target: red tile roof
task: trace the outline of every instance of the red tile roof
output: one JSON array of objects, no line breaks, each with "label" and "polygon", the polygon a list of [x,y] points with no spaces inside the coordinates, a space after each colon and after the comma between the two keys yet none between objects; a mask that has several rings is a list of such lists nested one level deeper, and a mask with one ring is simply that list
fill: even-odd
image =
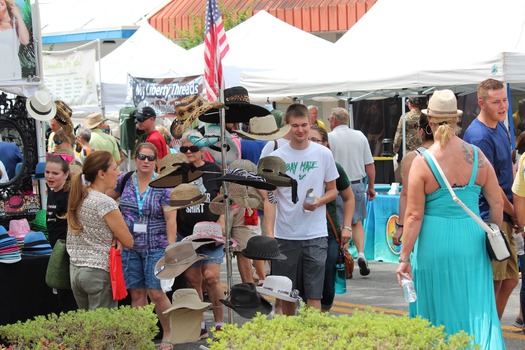
[{"label": "red tile roof", "polygon": [[[377,0],[256,0],[252,1],[238,0],[220,0],[219,4],[236,13],[246,10],[252,6],[252,15],[263,9],[276,17],[298,28],[311,33],[326,32],[344,32],[348,30],[375,4]],[[175,28],[186,31],[192,23],[192,17],[203,17],[205,12],[206,0],[173,0],[162,9],[150,17],[149,22],[152,26],[169,37],[176,38]]]}]

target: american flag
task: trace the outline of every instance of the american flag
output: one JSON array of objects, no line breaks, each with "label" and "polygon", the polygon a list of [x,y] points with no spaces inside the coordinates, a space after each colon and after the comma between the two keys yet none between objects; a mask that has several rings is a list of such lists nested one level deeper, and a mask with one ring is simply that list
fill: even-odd
[{"label": "american flag", "polygon": [[224,81],[222,73],[222,65],[221,61],[229,50],[229,46],[226,39],[226,35],[222,20],[221,13],[217,5],[216,0],[207,0],[204,46],[205,72],[204,76],[205,80],[205,85],[208,101],[212,102],[218,100],[219,96],[219,89],[224,89]]}]

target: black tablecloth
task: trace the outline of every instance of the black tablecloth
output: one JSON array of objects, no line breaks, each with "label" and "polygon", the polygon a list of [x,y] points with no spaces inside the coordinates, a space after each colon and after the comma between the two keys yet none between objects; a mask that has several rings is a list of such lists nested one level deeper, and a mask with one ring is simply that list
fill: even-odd
[{"label": "black tablecloth", "polygon": [[6,264],[0,263],[0,325],[10,324],[30,319],[37,315],[45,315],[51,313],[57,313],[58,309],[58,298],[45,283],[45,277],[49,256],[44,256],[40,257],[25,257],[19,262],[12,264]]}]

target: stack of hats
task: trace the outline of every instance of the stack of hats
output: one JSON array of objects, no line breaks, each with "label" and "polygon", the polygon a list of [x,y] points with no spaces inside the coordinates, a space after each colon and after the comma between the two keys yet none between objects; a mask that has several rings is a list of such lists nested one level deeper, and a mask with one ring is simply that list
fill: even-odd
[{"label": "stack of hats", "polygon": [[43,232],[33,231],[35,232],[30,232],[25,235],[24,240],[24,244],[22,250],[22,256],[38,256],[49,255],[52,253],[52,249]]},{"label": "stack of hats", "polygon": [[4,227],[0,225],[0,263],[13,263],[17,262],[21,260],[21,256],[16,239],[8,234]]},{"label": "stack of hats", "polygon": [[47,226],[46,209],[42,209],[37,212],[37,213],[34,220],[31,221],[30,226],[32,231],[39,231],[43,232],[47,239],[48,235]]},{"label": "stack of hats", "polygon": [[24,218],[25,219],[15,220],[11,220],[9,223],[9,229],[8,234],[13,237],[15,238],[18,243],[19,248],[23,248],[25,235],[31,231],[28,221]]}]

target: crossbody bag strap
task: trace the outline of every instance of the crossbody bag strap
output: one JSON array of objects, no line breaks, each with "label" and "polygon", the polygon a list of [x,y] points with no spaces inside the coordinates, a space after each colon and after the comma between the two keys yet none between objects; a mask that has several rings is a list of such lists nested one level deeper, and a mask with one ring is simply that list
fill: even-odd
[{"label": "crossbody bag strap", "polygon": [[329,214],[328,210],[326,210],[326,216],[333,230],[335,238],[339,246],[341,244],[340,241],[339,237],[332,219],[330,215]]},{"label": "crossbody bag strap", "polygon": [[439,164],[433,154],[429,151],[425,152],[425,154],[432,159],[437,170],[440,174],[444,182],[452,197],[453,201],[459,205],[482,227],[484,231],[492,235],[494,234],[493,230],[478,216],[467,207],[456,195],[450,184],[444,174]]}]

